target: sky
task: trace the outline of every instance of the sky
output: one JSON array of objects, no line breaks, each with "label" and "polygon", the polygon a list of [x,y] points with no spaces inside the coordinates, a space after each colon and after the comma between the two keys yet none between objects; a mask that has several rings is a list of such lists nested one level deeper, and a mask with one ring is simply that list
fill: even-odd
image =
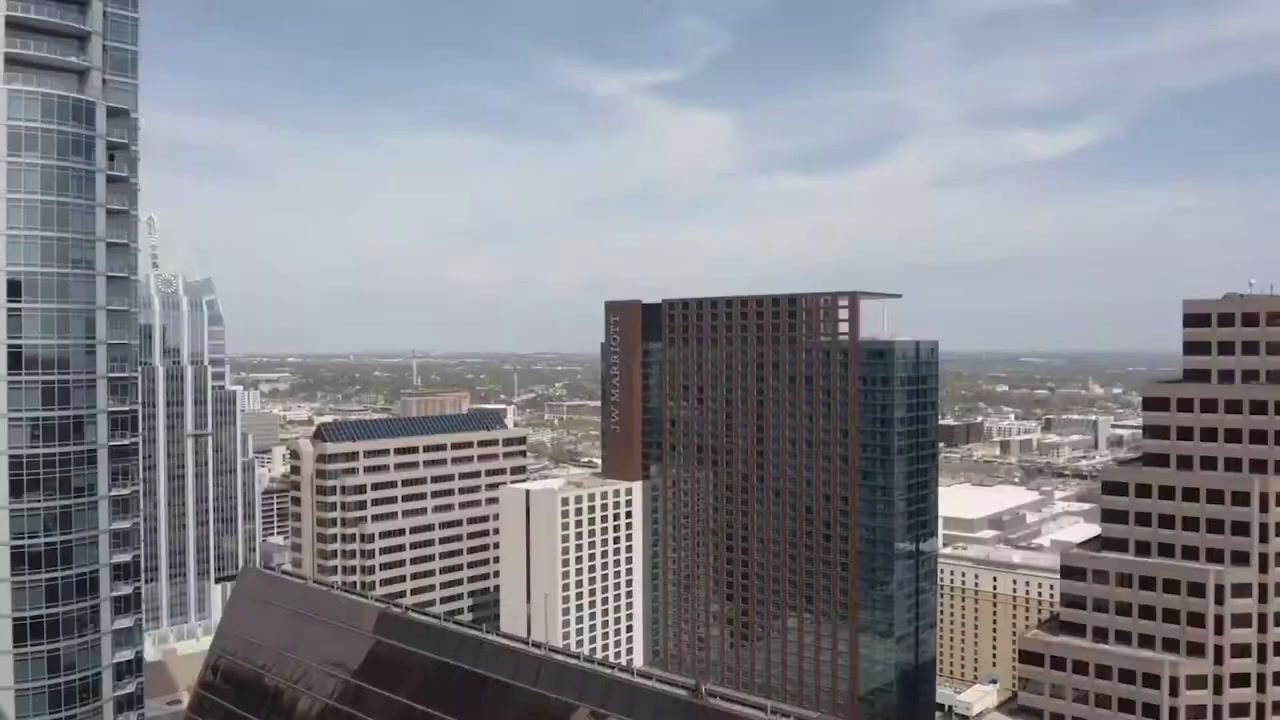
[{"label": "sky", "polygon": [[214,277],[223,302],[232,352],[433,351],[591,351],[601,339],[605,299],[858,289],[902,293],[890,311],[895,334],[940,340],[944,350],[1176,350],[1180,301],[1280,282],[1280,3],[1273,0],[504,0],[149,0],[142,21],[142,207],[159,216],[163,259],[169,269]]}]

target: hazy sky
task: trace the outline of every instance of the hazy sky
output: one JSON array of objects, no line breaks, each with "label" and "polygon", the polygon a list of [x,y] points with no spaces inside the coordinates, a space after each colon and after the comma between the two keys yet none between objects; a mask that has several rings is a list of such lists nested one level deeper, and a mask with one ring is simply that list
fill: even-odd
[{"label": "hazy sky", "polygon": [[589,350],[599,341],[603,299],[862,288],[901,292],[893,323],[903,335],[938,338],[950,349],[1098,348],[1175,350],[1179,299],[1280,282],[1280,3],[1275,0],[668,0],[217,0],[149,0],[143,20],[143,207],[160,215],[166,257],[184,271],[211,274],[221,290],[233,352],[418,348],[434,350]]}]

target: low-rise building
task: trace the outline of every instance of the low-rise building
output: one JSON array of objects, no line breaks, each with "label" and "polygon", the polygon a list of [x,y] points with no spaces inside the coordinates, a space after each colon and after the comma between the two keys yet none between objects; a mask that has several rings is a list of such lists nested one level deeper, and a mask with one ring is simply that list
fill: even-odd
[{"label": "low-rise building", "polygon": [[471,408],[470,392],[465,390],[432,390],[415,388],[402,392],[399,399],[398,410],[399,415],[404,417],[458,414],[465,413]]},{"label": "low-rise building", "polygon": [[544,403],[544,414],[549,419],[566,419],[570,418],[591,419],[599,420],[601,411],[601,401],[572,400],[570,401],[556,401]]},{"label": "low-rise building", "polygon": [[947,545],[959,544],[974,545],[1024,544],[1050,531],[1078,523],[1088,523],[1096,529],[1099,516],[1098,505],[1068,500],[1065,492],[1050,490],[1032,490],[1023,486],[1006,484],[982,485],[961,483],[939,487],[939,508],[942,544]]},{"label": "low-rise building", "polygon": [[998,684],[1000,699],[1008,698],[1016,687],[1017,649],[1020,636],[1052,614],[1057,606],[1059,555],[1054,551],[1021,549],[1004,546],[975,546],[960,545],[941,548],[938,558],[938,590],[937,672],[939,685],[962,691],[976,684]]},{"label": "low-rise building", "polygon": [[506,485],[499,491],[501,591],[501,628],[504,632],[555,645],[620,664],[641,665],[644,655],[644,633],[642,627],[642,602],[645,597],[640,516],[642,484],[607,479],[588,472]]}]

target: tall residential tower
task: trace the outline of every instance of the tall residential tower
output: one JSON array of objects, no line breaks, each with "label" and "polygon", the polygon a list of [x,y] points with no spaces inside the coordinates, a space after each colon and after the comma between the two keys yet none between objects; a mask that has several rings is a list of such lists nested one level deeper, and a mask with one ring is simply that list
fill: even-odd
[{"label": "tall residential tower", "polygon": [[7,493],[0,514],[0,706],[0,717],[138,717],[142,707],[142,612],[139,498],[137,355],[137,215],[138,0],[28,1],[6,3],[0,11],[4,33],[3,64],[6,115],[4,252],[2,262],[6,283],[7,345],[0,377],[5,386],[3,410],[9,428],[0,438]]},{"label": "tall residential tower", "polygon": [[213,284],[210,279],[188,280],[177,275],[157,272],[147,276],[141,300],[141,348],[140,371],[144,615],[147,657],[157,656],[167,646],[186,640],[211,637],[236,575],[242,566],[253,565],[257,548],[257,493],[252,453],[240,422],[241,389],[228,385],[224,322]]},{"label": "tall residential tower", "polygon": [[863,306],[898,296],[856,292],[606,302],[602,368],[604,475],[643,484],[646,500],[645,557],[651,591],[643,623],[649,627],[650,662],[657,667],[841,717],[868,720],[933,719],[935,659],[938,350],[935,342],[873,338],[861,324]]},{"label": "tall residential tower", "polygon": [[1101,488],[1102,535],[1063,554],[1060,572],[1060,614],[1020,640],[1018,701],[1033,717],[1099,719],[1121,717],[1186,720],[1280,718],[1280,546],[1280,324],[1280,296],[1230,294],[1215,300],[1186,300],[1182,306],[1183,377],[1146,387],[1143,402],[1143,452],[1140,462],[1114,468],[1102,477]]}]

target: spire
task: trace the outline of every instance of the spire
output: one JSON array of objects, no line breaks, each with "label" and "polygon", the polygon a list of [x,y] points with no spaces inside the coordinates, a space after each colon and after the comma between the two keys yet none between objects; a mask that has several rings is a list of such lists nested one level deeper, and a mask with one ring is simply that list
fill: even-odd
[{"label": "spire", "polygon": [[145,219],[145,230],[149,248],[150,258],[150,268],[152,272],[156,272],[160,271],[159,250],[158,219],[154,213],[150,213]]}]

